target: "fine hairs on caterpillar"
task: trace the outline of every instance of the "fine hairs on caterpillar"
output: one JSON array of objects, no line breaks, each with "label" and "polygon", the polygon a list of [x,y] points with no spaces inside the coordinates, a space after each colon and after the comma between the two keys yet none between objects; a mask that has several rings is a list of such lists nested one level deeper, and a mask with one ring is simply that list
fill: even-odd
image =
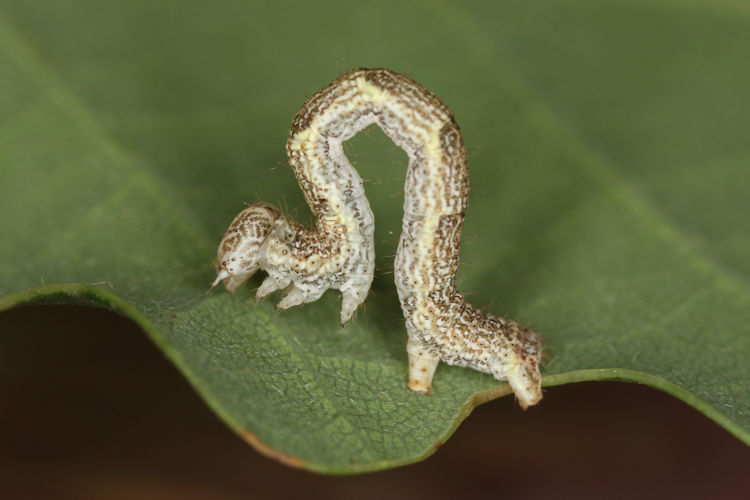
[{"label": "fine hairs on caterpillar", "polygon": [[460,131],[449,108],[440,99],[412,79],[386,69],[359,68],[342,75],[308,99],[293,119],[286,147],[288,159],[316,221],[314,227],[303,226],[265,202],[253,204],[236,216],[219,245],[216,262],[217,277],[212,286],[222,281],[230,293],[259,269],[269,273],[257,291],[256,301],[280,289],[289,289],[276,307],[282,309],[317,300],[329,288],[342,291],[341,324],[345,324],[367,296],[374,274],[374,217],[364,192],[362,180],[343,153],[343,143],[374,122],[408,155],[408,169],[406,173],[403,226],[394,266],[395,281],[408,332],[409,388],[429,394],[437,362],[473,368],[508,381],[523,409],[542,399],[539,365],[542,353],[540,336],[513,321],[480,312],[468,304],[455,286],[463,221],[469,194],[467,156]]}]

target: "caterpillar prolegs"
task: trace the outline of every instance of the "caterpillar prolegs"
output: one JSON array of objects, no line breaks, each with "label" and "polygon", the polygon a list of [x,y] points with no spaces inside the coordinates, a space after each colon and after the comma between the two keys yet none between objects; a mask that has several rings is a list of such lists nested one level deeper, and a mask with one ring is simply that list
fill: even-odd
[{"label": "caterpillar prolegs", "polygon": [[539,367],[542,352],[540,336],[514,322],[480,312],[468,304],[455,286],[464,213],[467,206],[469,187],[466,152],[460,131],[449,108],[440,99],[412,79],[386,69],[359,68],[342,75],[308,99],[293,120],[286,148],[289,160],[304,196],[316,219],[314,227],[303,226],[267,203],[255,203],[244,210],[233,220],[218,249],[216,263],[218,275],[213,285],[223,281],[227,290],[233,291],[259,269],[269,273],[257,291],[258,300],[277,290],[289,289],[277,306],[278,310],[317,300],[329,288],[342,291],[341,323],[346,323],[366,297],[374,275],[374,218],[359,175],[343,153],[343,143],[371,124],[376,123],[409,157],[405,186],[403,227],[394,266],[395,280],[408,332],[409,388],[429,394],[434,373],[439,361],[491,373],[497,380],[507,380],[523,408],[538,403],[542,397]]}]

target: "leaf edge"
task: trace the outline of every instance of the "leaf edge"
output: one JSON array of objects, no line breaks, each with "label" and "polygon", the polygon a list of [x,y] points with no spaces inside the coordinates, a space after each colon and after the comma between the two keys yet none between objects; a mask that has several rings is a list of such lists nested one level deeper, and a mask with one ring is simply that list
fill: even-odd
[{"label": "leaf edge", "polygon": [[[242,439],[260,453],[287,466],[321,474],[345,475],[374,472],[421,462],[436,452],[452,435],[477,406],[513,393],[506,382],[490,390],[476,393],[468,397],[458,410],[449,429],[421,454],[397,460],[384,460],[342,468],[321,463],[307,461],[288,454],[265,443],[253,433],[234,420],[210,394],[177,351],[168,344],[156,326],[134,306],[114,293],[101,286],[83,283],[62,283],[43,285],[26,289],[0,298],[0,312],[25,305],[61,304],[103,308],[128,318],[141,328],[175,366],[212,411]],[[692,407],[722,427],[750,447],[750,430],[746,430],[718,411],[711,405],[680,386],[661,377],[635,370],[618,368],[593,368],[553,374],[543,375],[542,385],[545,389],[571,383],[592,382],[624,382],[645,385],[669,394]]]}]

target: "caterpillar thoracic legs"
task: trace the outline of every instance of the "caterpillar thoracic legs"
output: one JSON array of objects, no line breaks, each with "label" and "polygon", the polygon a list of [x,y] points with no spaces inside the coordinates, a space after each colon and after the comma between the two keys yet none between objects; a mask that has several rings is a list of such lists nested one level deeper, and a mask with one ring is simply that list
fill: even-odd
[{"label": "caterpillar thoracic legs", "polygon": [[462,227],[469,191],[466,152],[460,131],[449,108],[439,98],[409,78],[386,69],[361,69],[342,75],[308,99],[293,120],[286,149],[297,180],[316,219],[315,227],[304,227],[265,202],[251,205],[236,217],[219,245],[216,262],[217,276],[214,286],[221,280],[231,292],[260,268],[269,273],[257,291],[256,300],[280,289],[289,289],[277,307],[281,309],[316,300],[330,287],[342,291],[341,323],[346,323],[366,297],[374,275],[374,218],[364,192],[361,178],[343,153],[343,143],[374,122],[408,155],[409,163],[406,176],[403,227],[395,262],[395,280],[408,332],[409,386],[412,390],[429,393],[437,362],[469,367],[508,381],[523,409],[542,399],[540,372],[541,344],[538,335],[510,320],[482,313],[467,304],[455,285]]}]

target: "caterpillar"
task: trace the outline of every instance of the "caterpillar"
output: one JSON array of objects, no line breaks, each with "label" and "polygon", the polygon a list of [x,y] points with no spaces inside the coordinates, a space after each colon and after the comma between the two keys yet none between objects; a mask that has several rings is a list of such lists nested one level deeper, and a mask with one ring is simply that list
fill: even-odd
[{"label": "caterpillar", "polygon": [[462,135],[450,109],[438,97],[408,77],[386,69],[357,68],[339,77],[309,98],[293,119],[286,148],[290,163],[306,201],[316,219],[314,227],[303,226],[268,203],[256,203],[243,210],[234,219],[220,243],[215,264],[218,275],[212,286],[222,282],[230,293],[260,269],[268,273],[256,293],[256,301],[277,290],[286,290],[277,310],[317,300],[329,288],[342,292],[341,324],[346,324],[366,297],[374,275],[374,217],[363,188],[364,183],[343,152],[343,143],[371,124],[376,123],[394,143],[409,155],[404,191],[403,226],[394,265],[395,282],[406,323],[410,389],[429,394],[438,361],[491,373],[497,380],[507,380],[522,409],[535,404],[542,399],[539,365],[542,353],[540,336],[515,322],[478,311],[468,304],[455,286],[463,221],[469,194],[467,155]]}]

